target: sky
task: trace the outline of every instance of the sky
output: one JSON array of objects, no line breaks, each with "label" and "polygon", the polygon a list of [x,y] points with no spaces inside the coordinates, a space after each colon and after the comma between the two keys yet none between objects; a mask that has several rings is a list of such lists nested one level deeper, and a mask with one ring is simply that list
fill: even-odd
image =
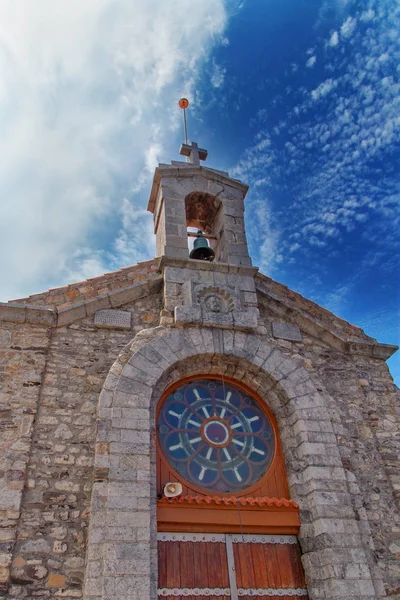
[{"label": "sky", "polygon": [[[182,114],[176,103],[183,95],[189,99],[188,120],[189,137],[210,152],[206,165],[226,171],[250,185],[246,203],[246,221],[251,257],[261,271],[365,330],[382,343],[400,344],[399,242],[400,220],[400,5],[398,0],[266,0],[84,0],[2,0],[0,7],[0,301],[7,301],[117,269],[155,256],[152,217],[146,210],[154,168],[161,162],[180,159],[178,152],[182,136]],[[400,356],[387,361],[396,380],[400,384]]]}]

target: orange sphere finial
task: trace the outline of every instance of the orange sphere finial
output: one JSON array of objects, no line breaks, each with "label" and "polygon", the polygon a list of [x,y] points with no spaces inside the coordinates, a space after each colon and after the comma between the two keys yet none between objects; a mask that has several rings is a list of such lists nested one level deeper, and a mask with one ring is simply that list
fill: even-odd
[{"label": "orange sphere finial", "polygon": [[179,107],[182,109],[186,109],[189,105],[189,101],[185,98],[181,98],[178,103]]}]

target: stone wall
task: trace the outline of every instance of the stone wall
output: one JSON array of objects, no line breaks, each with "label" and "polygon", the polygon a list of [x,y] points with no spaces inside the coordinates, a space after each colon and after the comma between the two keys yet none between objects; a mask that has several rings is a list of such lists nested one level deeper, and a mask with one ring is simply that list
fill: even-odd
[{"label": "stone wall", "polygon": [[[212,282],[213,286],[233,285],[237,276],[237,292],[243,299],[241,310],[256,310],[253,271],[249,282],[237,266],[220,265],[200,269],[187,262],[169,264],[162,258],[18,301],[20,307],[0,305],[0,362],[2,379],[0,397],[0,545],[0,580],[5,598],[81,598],[89,521],[92,528],[91,540],[88,597],[100,598],[108,584],[111,598],[124,597],[122,579],[112,572],[124,558],[112,539],[108,551],[106,572],[100,558],[107,514],[107,533],[135,537],[139,574],[127,573],[126,582],[136,581],[138,599],[148,598],[155,585],[154,541],[155,505],[150,502],[153,471],[149,455],[151,416],[160,394],[167,385],[184,376],[204,372],[223,373],[244,382],[263,395],[278,418],[293,498],[300,502],[302,523],[301,540],[311,599],[334,597],[338,590],[344,598],[399,598],[399,524],[396,506],[400,496],[397,392],[384,361],[394,348],[379,344],[359,329],[261,274],[255,277],[260,314],[252,335],[239,330],[222,329],[200,321],[196,327],[176,328],[173,307],[185,305],[184,283],[191,278]],[[94,326],[94,311],[119,304],[133,315],[130,330],[105,329]],[[111,468],[115,495],[107,506]],[[164,269],[165,283],[163,292],[159,291],[160,269]],[[140,568],[152,573],[151,589],[148,584]],[[96,442],[95,419],[100,420]],[[100,576],[107,572],[108,583]],[[93,478],[97,492],[92,494]],[[94,512],[90,522],[90,503]]]},{"label": "stone wall", "polygon": [[398,391],[384,362],[358,355],[350,357],[337,353],[324,353],[317,362],[316,369],[321,379],[326,382],[327,388],[333,397],[340,416],[340,423],[335,430],[354,510],[365,545],[369,550],[369,560],[372,571],[382,578],[387,594],[393,598],[400,598],[400,441],[399,437],[400,405]]},{"label": "stone wall", "polygon": [[32,306],[42,306],[63,308],[98,297],[100,297],[121,288],[125,288],[130,285],[155,279],[159,276],[159,259],[153,259],[148,261],[144,261],[132,266],[120,269],[103,275],[49,290],[45,292],[32,295],[28,297],[11,300],[14,303],[25,304]]},{"label": "stone wall", "polygon": [[0,595],[4,592],[9,578],[13,546],[16,538],[18,521],[20,515],[22,491],[27,480],[27,465],[29,458],[33,425],[37,412],[40,390],[50,342],[50,328],[2,321],[0,325],[0,496]]},{"label": "stone wall", "polygon": [[[332,347],[329,335],[317,329],[317,324],[322,324],[341,339],[362,342],[361,349],[375,342],[360,329],[336,317],[322,308],[294,293],[285,295],[285,304],[278,300],[281,285],[259,276],[272,296],[260,294],[260,319],[265,329],[265,335],[271,340],[288,356],[301,357],[310,374],[314,374],[324,385],[332,398],[331,409],[335,416],[332,432],[319,432],[315,441],[321,442],[334,439],[340,451],[340,461],[345,471],[346,480],[337,491],[338,511],[342,493],[350,493],[351,506],[342,508],[354,510],[367,553],[369,566],[375,578],[377,596],[387,594],[393,598],[400,598],[400,442],[399,435],[400,405],[399,390],[395,385],[384,360],[359,352],[351,346],[344,352]],[[274,338],[272,324],[290,318],[296,328],[297,311],[314,320],[314,335],[307,334],[302,331],[298,340]],[[323,568],[332,569],[330,556]],[[307,501],[303,501],[303,508],[307,508]]]},{"label": "stone wall", "polygon": [[380,572],[372,569],[369,547],[352,500],[354,493],[348,482],[336,431],[341,431],[341,412],[310,361],[301,357],[301,346],[310,347],[300,339],[299,346],[279,343],[276,338],[208,327],[179,329],[162,327],[139,334],[121,354],[110,372],[101,395],[99,412],[101,425],[98,436],[101,452],[96,458],[103,469],[103,481],[95,483],[92,496],[92,517],[89,541],[86,592],[87,600],[116,600],[120,598],[155,598],[156,568],[154,465],[149,460],[153,449],[154,416],[159,396],[166,386],[186,376],[201,373],[224,374],[244,383],[259,393],[272,410],[278,421],[292,495],[301,506],[301,523],[300,539],[309,593],[312,600],[341,598],[371,600],[385,596]]},{"label": "stone wall", "polygon": [[[3,370],[0,416],[1,440],[0,474],[5,476],[0,489],[0,515],[2,519],[0,530],[0,579],[4,598],[48,597],[81,598],[93,471],[96,414],[99,394],[111,366],[122,349],[138,331],[158,325],[162,298],[158,292],[121,307],[132,314],[131,330],[115,330],[96,327],[92,316],[59,328],[13,323],[1,323],[0,334],[1,363]],[[119,280],[113,284],[119,286]]]}]

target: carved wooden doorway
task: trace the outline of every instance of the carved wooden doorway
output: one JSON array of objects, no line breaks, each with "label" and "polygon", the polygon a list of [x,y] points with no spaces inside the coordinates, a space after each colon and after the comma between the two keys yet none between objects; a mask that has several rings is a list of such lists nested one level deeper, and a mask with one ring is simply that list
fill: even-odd
[{"label": "carved wooden doorway", "polygon": [[[278,433],[274,418],[256,394],[230,380],[204,377],[184,380],[168,390],[161,401],[157,419],[158,555],[158,596],[168,598],[211,598],[215,600],[281,597],[285,599],[305,599],[307,593],[296,534],[299,529],[298,505],[290,499]],[[169,497],[167,482],[172,482],[172,488],[181,490],[180,495]]]}]

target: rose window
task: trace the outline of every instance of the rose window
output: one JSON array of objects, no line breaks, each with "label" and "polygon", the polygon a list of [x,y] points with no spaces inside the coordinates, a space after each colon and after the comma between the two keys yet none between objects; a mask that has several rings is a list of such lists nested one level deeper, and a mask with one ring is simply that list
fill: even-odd
[{"label": "rose window", "polygon": [[173,469],[189,482],[198,487],[215,492],[231,492],[245,489],[256,483],[263,477],[271,463],[275,449],[275,437],[270,421],[258,402],[249,394],[240,388],[230,383],[212,379],[198,379],[183,384],[168,395],[161,407],[157,422],[159,442],[165,457]]}]

